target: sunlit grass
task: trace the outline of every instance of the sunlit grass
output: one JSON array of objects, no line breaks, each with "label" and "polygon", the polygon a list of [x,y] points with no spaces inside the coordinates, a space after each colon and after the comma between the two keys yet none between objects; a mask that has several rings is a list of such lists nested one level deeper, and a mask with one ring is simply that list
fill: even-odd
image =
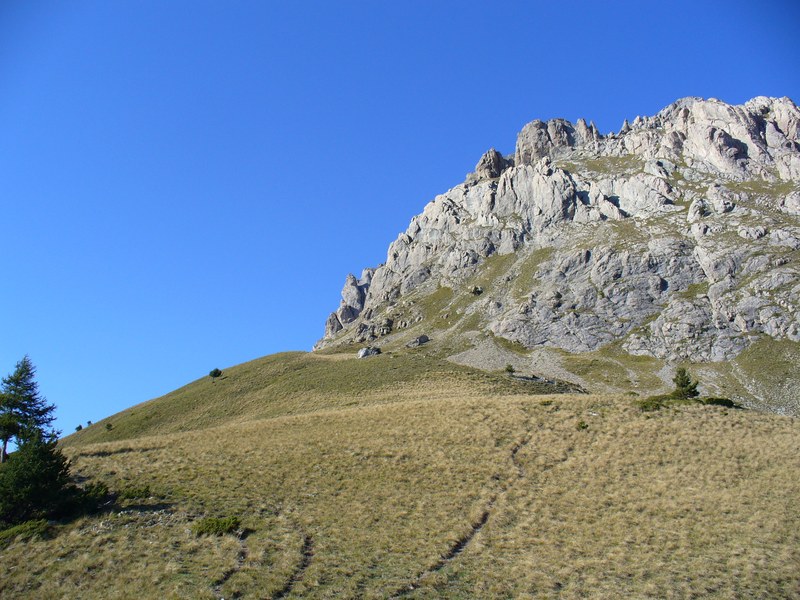
[{"label": "sunlit grass", "polygon": [[[283,354],[226,371],[228,388],[202,380],[170,396],[198,428],[181,431],[180,415],[171,413],[166,398],[114,418],[114,433],[140,431],[123,439],[95,443],[76,435],[64,446],[77,474],[106,482],[112,490],[149,490],[118,502],[112,510],[55,527],[53,539],[15,540],[4,550],[0,596],[38,598],[277,598],[386,598],[398,593],[408,598],[687,597],[790,597],[797,594],[800,569],[798,424],[795,419],[708,406],[681,406],[643,414],[627,396],[531,395],[506,375],[492,376],[412,356],[360,360]],[[237,532],[197,536],[192,527],[207,517],[241,520]],[[146,432],[144,416],[154,409],[163,420]],[[229,416],[210,404],[228,400]]]}]

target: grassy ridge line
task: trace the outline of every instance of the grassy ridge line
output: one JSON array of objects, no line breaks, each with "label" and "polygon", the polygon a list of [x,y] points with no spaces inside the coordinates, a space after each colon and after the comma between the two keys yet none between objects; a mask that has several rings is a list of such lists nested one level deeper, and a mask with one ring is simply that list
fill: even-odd
[{"label": "grassy ridge line", "polygon": [[[354,354],[283,353],[265,357],[227,369],[220,378],[204,377],[162,397],[137,405],[73,434],[61,442],[65,446],[129,439],[147,435],[164,434],[212,427],[233,421],[244,421],[391,401],[405,397],[398,390],[414,392],[414,386],[434,380],[448,385],[437,388],[469,395],[552,391],[552,387],[542,384],[514,381],[503,375],[486,373],[439,359],[423,351],[390,353],[362,360],[356,360]],[[106,429],[107,422],[113,426],[111,430]]]}]

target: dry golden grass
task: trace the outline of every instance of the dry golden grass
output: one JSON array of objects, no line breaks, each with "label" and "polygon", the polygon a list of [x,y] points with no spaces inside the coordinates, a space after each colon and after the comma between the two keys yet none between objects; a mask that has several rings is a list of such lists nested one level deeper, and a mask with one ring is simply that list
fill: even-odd
[{"label": "dry golden grass", "polygon": [[[685,406],[643,414],[625,396],[528,396],[466,371],[437,369],[350,398],[315,389],[284,395],[282,414],[247,420],[238,412],[226,423],[203,429],[132,437],[118,441],[86,443],[75,437],[65,448],[77,473],[107,482],[112,489],[148,485],[157,497],[123,502],[110,511],[59,526],[55,539],[13,543],[4,551],[1,597],[58,598],[549,598],[800,597],[800,481],[800,427],[795,419],[708,406]],[[241,536],[194,537],[190,525],[204,516],[239,516],[244,529]],[[377,367],[343,361],[319,359],[338,369]]]}]

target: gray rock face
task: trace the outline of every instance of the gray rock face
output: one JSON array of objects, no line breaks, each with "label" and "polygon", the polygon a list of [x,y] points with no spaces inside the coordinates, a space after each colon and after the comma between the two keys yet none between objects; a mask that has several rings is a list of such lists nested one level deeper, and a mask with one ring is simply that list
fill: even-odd
[{"label": "gray rock face", "polygon": [[355,321],[361,314],[364,308],[367,292],[375,269],[368,268],[363,271],[361,278],[357,280],[352,274],[348,275],[341,293],[342,300],[338,309],[328,317],[325,327],[325,337],[329,338],[344,328],[344,326]]},{"label": "gray rock face", "polygon": [[[396,334],[420,321],[454,327],[459,320],[528,348],[550,347],[572,352],[594,351],[616,341],[627,353],[673,361],[728,361],[762,336],[800,342],[800,265],[795,254],[800,245],[800,110],[790,99],[759,97],[736,107],[714,99],[684,98],[653,116],[626,121],[619,133],[603,135],[584,121],[533,121],[520,131],[513,157],[505,158],[493,149],[484,154],[465,182],[434,198],[389,247],[386,263],[346,279],[340,307],[329,318],[318,347],[347,342],[366,342]],[[433,312],[443,287],[465,300],[451,310]],[[468,292],[479,285],[482,295]]]},{"label": "gray rock face", "polygon": [[498,152],[493,147],[483,155],[476,166],[473,174],[475,180],[486,179],[490,179],[499,177],[503,170],[514,163],[512,160],[506,159]]}]

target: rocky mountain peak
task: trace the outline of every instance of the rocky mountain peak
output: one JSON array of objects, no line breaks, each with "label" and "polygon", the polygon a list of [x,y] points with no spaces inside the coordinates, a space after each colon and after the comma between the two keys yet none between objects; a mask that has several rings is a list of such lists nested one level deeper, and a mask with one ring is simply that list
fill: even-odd
[{"label": "rocky mountain peak", "polygon": [[483,155],[478,162],[474,170],[474,174],[477,179],[490,179],[498,177],[506,167],[513,166],[513,161],[504,158],[499,152],[492,148]]},{"label": "rocky mountain peak", "polygon": [[[482,335],[516,344],[526,352],[549,357],[545,362],[569,377],[571,357],[613,349],[622,357],[645,357],[666,366],[684,361],[707,365],[732,361],[755,344],[800,342],[800,263],[800,110],[789,98],[756,97],[742,105],[730,105],[716,99],[682,98],[654,115],[626,120],[619,132],[604,135],[584,120],[535,120],[521,128],[512,158],[492,149],[485,153],[464,182],[432,200],[390,246],[385,264],[346,280],[339,309],[329,318],[319,347],[349,343],[392,344],[420,334],[459,341],[450,345],[476,347]],[[764,399],[761,383],[743,380],[741,394]]]}]

